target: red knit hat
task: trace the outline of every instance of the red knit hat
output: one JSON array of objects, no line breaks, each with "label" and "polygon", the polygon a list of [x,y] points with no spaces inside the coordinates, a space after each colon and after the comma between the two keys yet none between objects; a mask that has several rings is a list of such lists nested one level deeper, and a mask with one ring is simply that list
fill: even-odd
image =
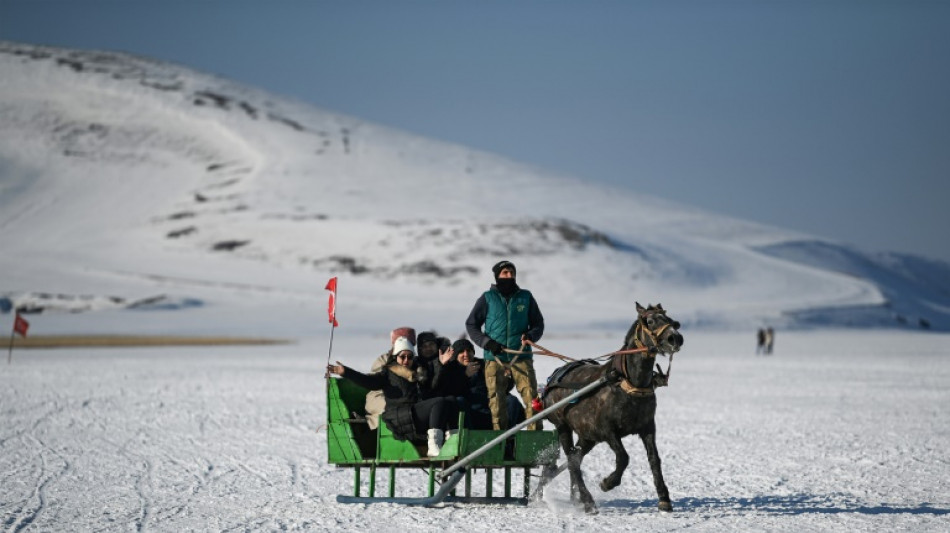
[{"label": "red knit hat", "polygon": [[406,337],[410,343],[414,345],[416,344],[416,333],[414,328],[408,327],[399,327],[392,330],[391,335],[391,345],[395,343],[396,339],[400,337]]}]

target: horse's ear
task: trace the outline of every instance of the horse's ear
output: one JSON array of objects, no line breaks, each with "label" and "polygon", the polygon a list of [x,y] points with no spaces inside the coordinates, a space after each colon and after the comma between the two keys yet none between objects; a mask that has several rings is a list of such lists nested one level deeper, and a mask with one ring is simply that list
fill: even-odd
[{"label": "horse's ear", "polygon": [[642,314],[646,309],[638,302],[636,302],[636,309],[638,313],[638,314]]},{"label": "horse's ear", "polygon": [[656,309],[661,310],[663,310],[662,304],[658,303],[656,307]]}]

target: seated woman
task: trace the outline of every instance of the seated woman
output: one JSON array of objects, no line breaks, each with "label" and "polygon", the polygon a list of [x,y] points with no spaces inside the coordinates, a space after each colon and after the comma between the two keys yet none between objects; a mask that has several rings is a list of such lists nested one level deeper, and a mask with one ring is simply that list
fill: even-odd
[{"label": "seated woman", "polygon": [[454,398],[440,397],[422,398],[430,396],[429,384],[424,367],[417,367],[415,363],[415,348],[406,337],[400,337],[393,343],[393,360],[377,373],[367,375],[339,363],[327,366],[327,373],[338,375],[370,390],[381,389],[386,400],[382,418],[397,439],[428,443],[427,455],[432,458],[440,454],[445,432],[457,429],[458,407]]},{"label": "seated woman", "polygon": [[[379,372],[394,360],[392,346],[399,337],[406,337],[412,345],[416,345],[416,333],[414,328],[408,327],[400,327],[391,331],[390,336],[390,346],[387,352],[383,353],[374,360],[370,368],[370,374],[375,374]],[[382,390],[372,390],[367,393],[364,406],[367,423],[370,429],[375,430],[379,424],[379,418],[385,409],[385,398]]]},{"label": "seated woman", "polygon": [[[482,429],[491,430],[493,426],[484,371],[484,360],[475,357],[475,347],[468,339],[459,339],[452,344],[451,354],[440,354],[440,363],[433,374],[432,387],[437,395],[456,397],[459,406],[465,413],[465,426],[470,429]],[[509,392],[506,397],[508,417],[511,425],[515,425],[525,420],[524,408],[518,399]],[[509,391],[513,388],[513,383],[509,380]]]}]

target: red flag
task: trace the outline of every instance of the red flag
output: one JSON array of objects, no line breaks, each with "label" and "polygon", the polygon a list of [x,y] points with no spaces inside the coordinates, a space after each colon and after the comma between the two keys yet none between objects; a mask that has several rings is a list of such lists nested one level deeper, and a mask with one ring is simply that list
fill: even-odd
[{"label": "red flag", "polygon": [[329,322],[333,324],[333,328],[339,326],[335,316],[336,308],[337,277],[333,277],[328,282],[325,289],[330,291],[328,306],[328,312]]},{"label": "red flag", "polygon": [[16,313],[15,317],[14,328],[14,332],[20,335],[25,338],[29,327],[29,323],[25,319],[21,317],[19,313]]}]

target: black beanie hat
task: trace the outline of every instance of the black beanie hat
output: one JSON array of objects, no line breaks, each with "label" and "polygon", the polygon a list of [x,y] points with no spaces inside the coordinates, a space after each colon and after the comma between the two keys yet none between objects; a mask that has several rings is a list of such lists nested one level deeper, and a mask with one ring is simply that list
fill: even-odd
[{"label": "black beanie hat", "polygon": [[474,346],[472,342],[467,339],[462,338],[455,341],[452,345],[453,352],[457,355],[464,351],[470,350],[474,352]]},{"label": "black beanie hat", "polygon": [[417,335],[417,346],[421,346],[423,343],[431,341],[438,343],[438,334],[434,331],[423,331]]},{"label": "black beanie hat", "polygon": [[492,268],[492,271],[496,280],[497,280],[502,270],[506,268],[510,268],[515,274],[517,273],[515,265],[511,262],[507,260],[502,260],[494,265]]}]

